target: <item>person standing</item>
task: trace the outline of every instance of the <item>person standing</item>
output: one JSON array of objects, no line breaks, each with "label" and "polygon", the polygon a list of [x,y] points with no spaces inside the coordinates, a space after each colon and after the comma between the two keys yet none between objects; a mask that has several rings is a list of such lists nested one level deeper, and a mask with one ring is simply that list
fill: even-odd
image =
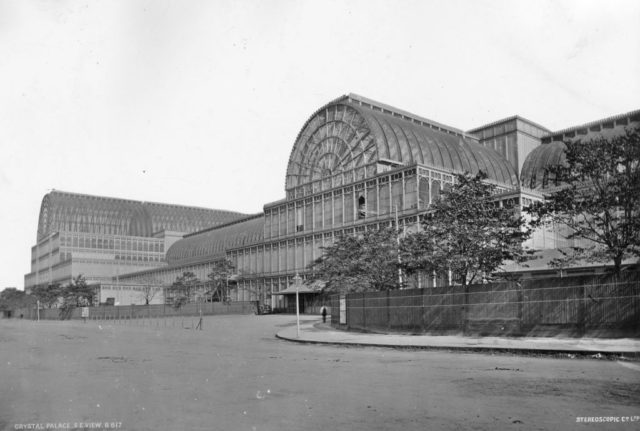
[{"label": "person standing", "polygon": [[326,306],[323,305],[321,309],[322,319],[323,319],[323,323],[326,323],[327,310]]}]

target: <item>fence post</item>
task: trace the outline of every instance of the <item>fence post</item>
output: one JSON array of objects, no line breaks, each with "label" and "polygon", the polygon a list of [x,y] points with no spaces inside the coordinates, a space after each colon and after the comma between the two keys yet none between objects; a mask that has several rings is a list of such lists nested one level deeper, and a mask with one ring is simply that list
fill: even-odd
[{"label": "fence post", "polygon": [[366,330],[366,318],[365,299],[365,294],[364,292],[360,295],[362,295],[361,305],[362,309],[362,324],[363,328],[361,328]]},{"label": "fence post", "polygon": [[386,293],[386,311],[387,329],[388,331],[391,327],[390,316],[390,290],[387,290]]},{"label": "fence post", "polygon": [[463,294],[463,304],[464,304],[463,308],[462,319],[463,319],[462,324],[462,331],[465,336],[468,331],[467,325],[468,327],[469,305],[469,284],[465,284]]},{"label": "fence post", "polygon": [[584,337],[585,331],[585,325],[586,303],[586,287],[583,282],[579,287],[579,301],[578,316],[577,329],[580,335]]},{"label": "fence post", "polygon": [[519,328],[518,333],[523,334],[524,332],[524,325],[523,321],[524,311],[524,293],[522,283],[519,281],[515,281],[516,285],[518,288],[518,322]]},{"label": "fence post", "polygon": [[427,327],[427,308],[425,302],[425,301],[427,294],[428,289],[423,287],[421,290],[422,290],[421,301],[421,311],[422,315],[421,324],[421,331],[422,333],[426,333]]},{"label": "fence post", "polygon": [[349,295],[350,294],[344,294],[345,306],[345,325],[347,330],[351,329],[349,324],[350,322],[349,316],[350,312]]}]

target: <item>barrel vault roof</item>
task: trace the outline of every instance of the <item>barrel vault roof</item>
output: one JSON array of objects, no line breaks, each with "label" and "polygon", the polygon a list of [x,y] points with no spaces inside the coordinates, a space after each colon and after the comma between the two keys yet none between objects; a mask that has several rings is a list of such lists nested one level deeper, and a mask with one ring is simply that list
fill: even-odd
[{"label": "barrel vault roof", "polygon": [[167,230],[190,233],[246,217],[245,214],[230,211],[130,200],[57,191],[52,191],[44,196],[41,206],[38,227],[38,241],[53,232],[60,231],[95,233],[148,237],[161,230]]},{"label": "barrel vault roof", "polygon": [[262,212],[225,225],[209,229],[186,236],[172,245],[167,252],[167,261],[170,266],[178,266],[221,258],[225,256],[226,250],[243,247],[264,242],[264,218]]},{"label": "barrel vault roof", "polygon": [[403,165],[418,163],[453,172],[465,172],[476,173],[482,169],[491,179],[499,183],[515,187],[518,183],[517,173],[507,160],[495,151],[479,144],[476,138],[462,131],[350,93],[333,101],[315,111],[302,128],[295,142],[287,167],[286,189],[373,163],[382,159],[396,162]]}]

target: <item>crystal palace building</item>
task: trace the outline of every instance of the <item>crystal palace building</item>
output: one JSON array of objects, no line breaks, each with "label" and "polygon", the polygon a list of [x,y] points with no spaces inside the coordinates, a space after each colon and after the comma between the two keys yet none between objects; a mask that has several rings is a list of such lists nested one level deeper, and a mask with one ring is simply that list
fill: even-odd
[{"label": "crystal palace building", "polygon": [[[293,145],[286,173],[284,199],[264,204],[263,213],[250,215],[233,212],[83,195],[54,191],[45,195],[41,207],[36,245],[32,247],[30,273],[25,276],[25,288],[56,283],[64,284],[81,273],[91,283],[100,285],[100,301],[112,296],[120,304],[141,303],[134,291],[151,280],[160,287],[171,285],[177,277],[189,270],[205,283],[215,261],[228,258],[235,264],[237,275],[232,278],[231,300],[259,300],[276,308],[286,308],[291,279],[298,273],[304,277],[307,266],[338,236],[394,224],[397,218],[400,231],[416,229],[419,216],[442,190],[452,186],[455,173],[484,171],[496,186],[498,200],[518,211],[533,201],[543,199],[545,191],[557,186],[546,174],[546,167],[562,161],[564,141],[621,133],[624,127],[640,123],[640,110],[554,132],[522,117],[514,116],[468,131],[464,131],[349,93],[317,109],[302,127]],[[542,250],[552,250],[570,245],[558,227],[538,230],[525,246]],[[554,272],[545,264],[519,270],[525,276]],[[431,276],[418,280],[421,288],[447,282]],[[314,305],[309,294],[305,305],[309,309]],[[164,301],[161,294],[154,301]]]}]

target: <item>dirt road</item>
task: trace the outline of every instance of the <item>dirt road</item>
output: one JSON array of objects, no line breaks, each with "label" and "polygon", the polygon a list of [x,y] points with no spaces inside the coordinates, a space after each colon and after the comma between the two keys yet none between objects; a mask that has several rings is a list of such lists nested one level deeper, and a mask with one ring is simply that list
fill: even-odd
[{"label": "dirt road", "polygon": [[165,430],[395,430],[473,429],[484,430],[517,429],[640,429],[640,422],[577,424],[577,417],[640,417],[640,368],[637,363],[623,364],[615,361],[536,358],[499,355],[304,345],[274,339],[277,329],[295,322],[291,316],[250,316],[206,317],[203,331],[159,326],[128,326],[91,322],[34,322],[0,319],[0,429],[80,429]]}]

